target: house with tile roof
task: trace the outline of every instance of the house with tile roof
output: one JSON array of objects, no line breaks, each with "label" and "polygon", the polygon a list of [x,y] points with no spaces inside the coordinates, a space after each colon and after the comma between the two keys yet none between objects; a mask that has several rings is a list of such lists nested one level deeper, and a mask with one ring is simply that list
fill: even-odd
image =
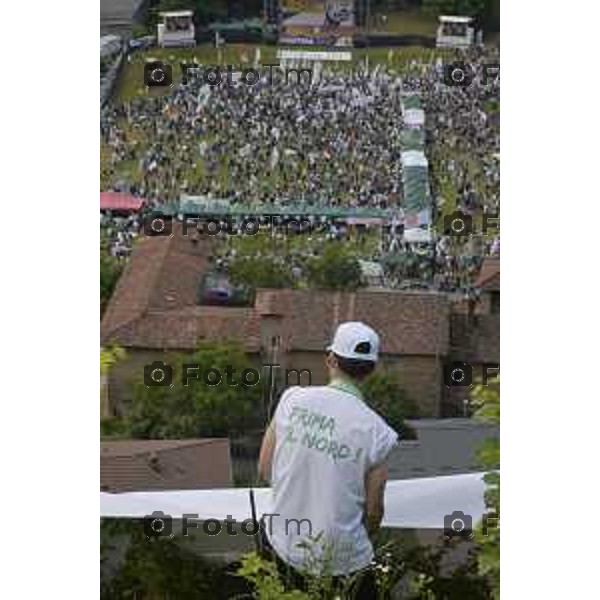
[{"label": "house with tile roof", "polygon": [[116,493],[121,492],[199,489],[231,487],[231,471],[229,441],[226,437],[182,440],[113,440],[101,442],[100,463],[101,491]]},{"label": "house with tile roof", "polygon": [[[269,362],[281,365],[281,373],[284,369],[311,370],[311,384],[316,385],[326,382],[324,351],[339,323],[348,320],[366,321],[381,334],[382,363],[397,373],[408,396],[416,402],[423,417],[441,416],[444,403],[443,367],[457,347],[461,356],[474,349],[467,344],[485,342],[485,334],[470,341],[456,325],[460,344],[451,339],[452,303],[446,294],[427,290],[407,291],[384,289],[360,289],[354,292],[307,289],[258,289],[253,306],[237,307],[198,305],[198,287],[208,267],[211,240],[182,236],[176,230],[171,237],[144,237],[137,243],[103,317],[101,328],[102,346],[119,345],[127,350],[127,359],[114,367],[110,374],[108,414],[117,414],[131,393],[130,382],[133,375],[142,373],[144,365],[164,359],[165,352],[193,352],[201,341],[233,341],[239,343],[248,356],[249,367],[258,369]],[[480,275],[484,284],[492,289],[499,277],[491,265]],[[498,339],[497,316],[493,315],[489,334]],[[483,344],[480,351],[487,356],[488,351]],[[485,333],[487,325],[483,323],[479,329]]]}]

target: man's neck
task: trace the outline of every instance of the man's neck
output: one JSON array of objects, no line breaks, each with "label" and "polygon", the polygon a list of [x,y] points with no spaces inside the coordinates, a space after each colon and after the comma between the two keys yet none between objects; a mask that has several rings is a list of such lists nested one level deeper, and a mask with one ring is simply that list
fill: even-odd
[{"label": "man's neck", "polygon": [[351,394],[357,397],[362,398],[362,393],[359,387],[357,382],[351,378],[343,374],[336,373],[332,375],[329,386],[336,388]]}]

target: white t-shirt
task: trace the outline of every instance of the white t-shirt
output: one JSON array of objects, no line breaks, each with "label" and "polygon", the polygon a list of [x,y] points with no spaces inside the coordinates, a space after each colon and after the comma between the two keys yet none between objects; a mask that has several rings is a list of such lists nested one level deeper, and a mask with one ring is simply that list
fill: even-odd
[{"label": "white t-shirt", "polygon": [[266,534],[277,555],[295,568],[335,575],[348,574],[366,567],[373,559],[373,549],[363,523],[365,500],[365,475],[370,468],[383,462],[397,442],[398,436],[379,415],[367,406],[354,386],[334,387],[335,383],[329,386],[288,388],[282,396],[274,417],[276,441],[272,470],[273,516],[266,519]]}]

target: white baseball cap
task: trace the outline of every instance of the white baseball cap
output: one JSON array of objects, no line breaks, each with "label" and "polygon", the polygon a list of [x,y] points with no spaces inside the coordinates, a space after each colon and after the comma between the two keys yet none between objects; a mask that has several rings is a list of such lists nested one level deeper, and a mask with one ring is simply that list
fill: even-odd
[{"label": "white baseball cap", "polygon": [[378,358],[379,346],[380,343],[378,334],[369,326],[361,322],[352,321],[342,323],[337,327],[332,344],[326,349],[341,357],[356,360],[376,362]]}]

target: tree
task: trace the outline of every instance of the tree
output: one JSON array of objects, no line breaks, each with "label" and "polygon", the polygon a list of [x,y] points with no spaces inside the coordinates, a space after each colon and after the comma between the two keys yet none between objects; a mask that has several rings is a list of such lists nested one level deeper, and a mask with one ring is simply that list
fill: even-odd
[{"label": "tree", "polygon": [[353,290],[361,286],[361,272],[360,265],[356,257],[352,254],[345,250],[343,244],[339,243],[333,243],[327,245],[320,256],[311,260],[308,265],[309,271],[309,286],[323,289],[346,290]]},{"label": "tree", "polygon": [[[482,535],[481,549],[478,558],[479,572],[490,579],[494,598],[500,598],[500,526],[490,526],[484,532],[484,524],[480,523],[480,528]],[[484,477],[487,488],[485,494],[485,502],[488,513],[497,516],[499,524],[500,512],[500,474],[496,469],[500,462],[500,443],[498,439],[494,438],[485,441],[479,452],[479,460],[485,468],[492,469]],[[488,386],[476,385],[471,395],[471,399],[479,407],[476,412],[477,417],[492,423],[499,424],[500,420],[500,397],[499,388]]]},{"label": "tree", "polygon": [[242,580],[232,574],[230,567],[211,562],[198,555],[198,549],[193,547],[195,537],[183,538],[179,535],[174,538],[162,537],[146,538],[143,523],[139,520],[101,519],[101,598],[108,600],[116,598],[129,599],[175,598],[179,600],[225,600],[249,592],[249,586]]},{"label": "tree", "polygon": [[100,369],[101,375],[107,375],[110,370],[118,361],[123,359],[126,355],[125,350],[119,347],[115,346],[110,348],[105,349],[101,349],[100,354],[101,361],[100,364]]},{"label": "tree", "polygon": [[416,434],[412,428],[405,424],[405,419],[419,417],[417,404],[408,398],[405,392],[401,387],[396,375],[389,371],[374,372],[374,373],[365,379],[361,387],[367,403],[387,421],[389,425],[399,433],[401,439],[416,439]]},{"label": "tree", "polygon": [[478,16],[482,14],[486,0],[423,0],[423,9],[430,14],[435,16],[444,15],[471,16]]},{"label": "tree", "polygon": [[499,31],[500,25],[500,0],[423,0],[423,10],[428,13],[434,16],[445,15],[470,16],[477,17],[479,21],[487,31]]},{"label": "tree", "polygon": [[291,287],[293,282],[289,267],[284,264],[280,264],[267,259],[248,257],[241,257],[232,262],[229,266],[228,273],[232,283],[254,289],[261,287],[266,288],[280,288]]},{"label": "tree", "polygon": [[101,348],[100,353],[100,376],[100,403],[101,425],[101,430],[105,427],[109,427],[112,425],[110,417],[108,415],[109,411],[108,384],[108,375],[110,370],[114,364],[125,357],[126,351],[119,347],[113,347],[106,349]]},{"label": "tree", "polygon": [[[122,426],[115,428],[127,437],[142,439],[179,439],[193,437],[214,437],[229,436],[246,432],[250,429],[260,427],[264,421],[261,400],[261,385],[243,385],[242,372],[249,368],[247,357],[239,346],[227,343],[217,344],[202,343],[193,355],[167,354],[163,361],[173,369],[172,381],[173,385],[146,387],[142,373],[132,382],[132,400],[126,408],[126,416],[121,419]],[[220,372],[222,379],[217,385],[207,385],[202,378],[208,369],[214,369]],[[190,371],[189,385],[183,385],[182,377],[184,364],[199,366],[199,370]],[[210,375],[211,381],[216,381],[217,373]],[[252,381],[249,374],[247,381]]]},{"label": "tree", "polygon": [[102,314],[111,297],[120,276],[123,270],[123,263],[114,257],[101,253],[100,274],[100,292],[101,314]]}]

